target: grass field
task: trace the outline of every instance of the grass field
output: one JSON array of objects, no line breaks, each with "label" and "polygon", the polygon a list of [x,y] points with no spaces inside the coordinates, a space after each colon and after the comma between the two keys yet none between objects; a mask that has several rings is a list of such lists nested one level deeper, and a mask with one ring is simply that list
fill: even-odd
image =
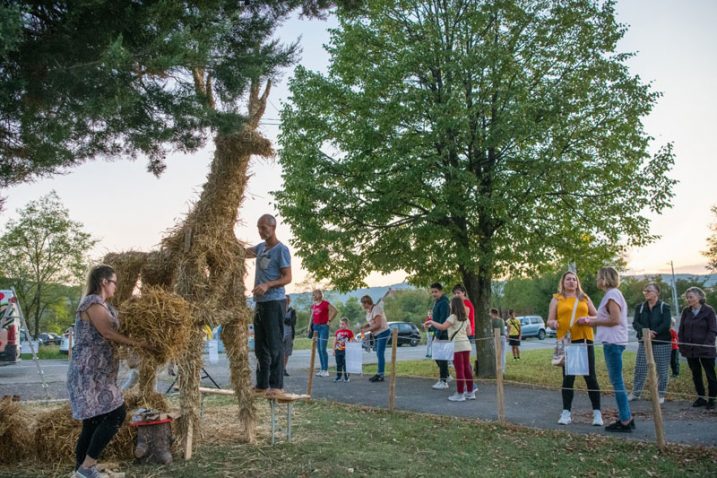
[{"label": "grass field", "polygon": [[[38,354],[38,358],[43,359],[62,359],[67,360],[68,355],[65,353],[60,353],[58,345],[44,345],[39,347],[36,351]],[[24,360],[31,360],[33,355],[29,353],[27,354],[22,354],[21,357]]]},{"label": "grass field", "polygon": [[[555,389],[560,389],[562,378],[562,369],[551,365],[552,350],[551,349],[521,351],[521,361],[513,360],[508,352],[504,377],[505,383],[512,382]],[[676,378],[670,378],[667,399],[683,399],[687,400],[695,398],[694,388],[689,370],[686,364],[682,364],[680,376]],[[437,367],[433,360],[422,360],[397,362],[397,374],[404,376],[431,377],[438,377]],[[608,391],[611,387],[601,348],[597,348],[595,355],[598,380],[602,390]],[[623,376],[628,390],[632,389],[635,358],[636,352],[625,352],[623,356]],[[576,390],[586,390],[584,379],[577,378],[575,382]],[[376,365],[365,365],[364,373],[373,374],[376,370]],[[641,397],[649,399],[649,393],[646,385]]]},{"label": "grass field", "polygon": [[[197,477],[290,477],[383,476],[394,477],[477,476],[503,477],[542,476],[604,476],[621,477],[644,476],[713,476],[717,460],[717,450],[671,445],[670,450],[661,455],[652,444],[590,435],[580,435],[554,431],[543,431],[512,426],[505,427],[471,420],[384,411],[322,402],[297,404],[294,417],[294,442],[271,446],[268,439],[266,403],[259,404],[262,425],[257,445],[240,444],[232,419],[236,409],[227,398],[209,397],[205,413],[206,441],[196,449],[193,459],[187,462],[178,458],[169,466],[142,466],[129,463],[119,464],[127,478],[152,477],[192,478]],[[42,465],[27,463],[16,466],[0,468],[0,477],[67,477],[70,470],[67,465]]]}]

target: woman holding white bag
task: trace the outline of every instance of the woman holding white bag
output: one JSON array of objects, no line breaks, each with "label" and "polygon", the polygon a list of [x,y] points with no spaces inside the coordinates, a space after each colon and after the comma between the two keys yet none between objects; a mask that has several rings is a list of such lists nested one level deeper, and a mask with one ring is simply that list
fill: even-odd
[{"label": "woman holding white bag", "polygon": [[[555,330],[557,340],[562,340],[568,336],[571,343],[585,343],[587,347],[589,374],[584,377],[593,410],[593,417],[592,426],[603,426],[603,421],[601,413],[600,389],[595,370],[594,342],[594,332],[592,327],[578,324],[579,317],[596,316],[597,312],[591,300],[582,290],[578,276],[574,272],[569,271],[562,274],[558,287],[558,292],[554,294],[549,307],[548,321],[547,325]],[[562,393],[563,409],[558,424],[567,425],[572,422],[571,409],[574,393],[574,387],[575,375],[567,375],[563,372]]]}]

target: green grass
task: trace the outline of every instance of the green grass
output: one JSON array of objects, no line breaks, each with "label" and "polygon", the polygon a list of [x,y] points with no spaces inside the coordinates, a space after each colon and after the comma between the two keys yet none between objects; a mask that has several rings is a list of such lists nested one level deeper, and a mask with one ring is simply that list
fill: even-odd
[{"label": "green grass", "polygon": [[[542,476],[607,476],[620,477],[643,476],[713,476],[717,460],[717,449],[710,449],[672,445],[667,453],[659,453],[653,444],[591,435],[582,435],[484,423],[471,420],[378,410],[318,401],[296,405],[294,417],[294,442],[271,446],[268,438],[265,402],[259,406],[262,417],[258,443],[254,445],[240,443],[236,434],[206,430],[207,442],[197,447],[191,462],[178,458],[170,466],[142,466],[127,462],[120,465],[127,478],[151,477],[193,478],[198,477],[290,477],[383,476],[394,477],[477,476],[503,477]],[[0,476],[21,478],[39,476],[66,477],[70,470],[68,465],[27,464],[0,468]],[[236,409],[227,399],[213,397],[207,400],[205,423],[226,423],[229,428]]]},{"label": "green grass", "polygon": [[[67,353],[60,353],[58,345],[45,345],[37,347],[36,351],[39,359],[48,359],[67,360]],[[20,357],[24,360],[32,360],[32,354],[28,353],[27,354],[23,353]]]},{"label": "green grass", "polygon": [[[552,349],[521,351],[521,361],[512,360],[509,350],[506,362],[505,381],[556,389],[560,388],[562,381],[562,369],[551,365]],[[434,361],[427,359],[423,360],[396,362],[397,374],[401,376],[412,376],[433,378],[438,376],[437,367]],[[686,364],[682,363],[680,377],[670,378],[667,399],[692,399],[695,394],[690,374]],[[595,354],[598,382],[603,390],[612,389],[609,379],[601,348],[596,348]],[[635,359],[636,353],[628,351],[623,354],[623,377],[628,390],[632,389]],[[579,390],[586,390],[584,379],[578,377],[575,381],[575,387]],[[364,365],[364,373],[373,374],[376,370],[376,364]],[[646,385],[643,391],[643,398],[650,397]],[[391,365],[387,363],[387,373]]]}]

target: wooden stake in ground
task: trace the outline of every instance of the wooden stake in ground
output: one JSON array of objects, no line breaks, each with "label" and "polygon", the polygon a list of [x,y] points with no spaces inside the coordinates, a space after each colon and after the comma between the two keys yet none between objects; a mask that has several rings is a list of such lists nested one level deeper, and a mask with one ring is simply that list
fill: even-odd
[{"label": "wooden stake in ground", "polygon": [[307,394],[310,398],[312,394],[313,378],[314,376],[315,358],[316,353],[317,337],[315,332],[312,339],[312,344],[310,358],[309,370],[308,374],[307,387]]},{"label": "wooden stake in ground", "polygon": [[190,460],[192,456],[193,434],[193,425],[190,420],[187,425],[187,430],[185,438],[184,449],[184,456],[185,460]]},{"label": "wooden stake in ground", "polygon": [[663,419],[659,402],[659,397],[657,375],[652,346],[651,330],[648,328],[642,328],[642,335],[644,344],[649,377],[648,385],[652,396],[652,404],[657,446],[662,451],[666,451],[666,442],[664,432],[664,426]]},{"label": "wooden stake in ground", "polygon": [[504,398],[503,375],[503,370],[501,358],[502,354],[502,349],[501,328],[494,328],[494,336],[496,364],[496,381],[497,407],[498,419],[501,424],[505,424],[505,411]]},{"label": "wooden stake in ground", "polygon": [[389,410],[393,411],[395,407],[396,374],[396,358],[397,354],[398,334],[398,328],[393,328],[391,337],[392,343],[391,373],[390,379],[389,390]]}]

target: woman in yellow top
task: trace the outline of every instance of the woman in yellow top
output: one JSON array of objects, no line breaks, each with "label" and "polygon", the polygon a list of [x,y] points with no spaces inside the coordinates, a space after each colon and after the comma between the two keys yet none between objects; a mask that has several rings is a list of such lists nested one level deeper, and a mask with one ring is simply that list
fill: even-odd
[{"label": "woman in yellow top", "polygon": [[[603,422],[600,407],[600,392],[595,370],[595,363],[593,342],[594,338],[594,332],[592,327],[577,324],[579,319],[585,317],[594,317],[598,314],[591,300],[582,290],[579,279],[574,272],[565,272],[561,277],[558,287],[558,292],[554,294],[550,304],[547,325],[555,330],[558,339],[564,338],[570,326],[575,301],[579,300],[573,325],[570,329],[570,335],[573,343],[588,343],[589,375],[584,376],[593,410],[593,426],[602,426]],[[571,409],[574,392],[574,386],[575,376],[563,373],[562,392],[563,409],[558,424],[567,425],[571,423]]]}]

